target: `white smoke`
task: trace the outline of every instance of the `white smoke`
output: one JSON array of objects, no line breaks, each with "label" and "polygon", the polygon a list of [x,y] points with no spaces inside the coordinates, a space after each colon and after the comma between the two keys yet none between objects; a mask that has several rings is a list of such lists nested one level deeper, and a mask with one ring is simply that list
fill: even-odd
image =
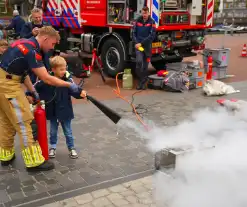
[{"label": "white smoke", "polygon": [[224,108],[220,107],[216,109],[206,109],[200,110],[193,114],[191,119],[185,121],[174,127],[153,128],[150,132],[146,132],[132,123],[126,122],[128,126],[133,128],[143,137],[148,139],[148,147],[153,153],[165,148],[189,148],[193,150],[178,157],[175,169],[168,174],[168,171],[158,172],[154,175],[155,191],[158,207],[246,207],[247,205],[247,108],[247,104],[242,104],[239,111],[229,112]]}]

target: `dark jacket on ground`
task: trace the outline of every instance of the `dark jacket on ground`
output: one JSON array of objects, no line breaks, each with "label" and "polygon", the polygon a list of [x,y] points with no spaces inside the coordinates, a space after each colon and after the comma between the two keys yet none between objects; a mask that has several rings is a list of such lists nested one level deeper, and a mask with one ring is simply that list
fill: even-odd
[{"label": "dark jacket on ground", "polygon": [[9,30],[14,29],[16,35],[19,36],[21,32],[22,28],[25,24],[25,21],[20,17],[22,16],[18,15],[14,17],[13,18],[10,24],[11,25],[8,25],[5,29],[5,30]]},{"label": "dark jacket on ground", "polygon": [[133,41],[136,43],[134,44],[141,43],[147,56],[150,56],[151,54],[151,49],[152,43],[155,38],[156,34],[156,26],[154,21],[150,16],[146,22],[145,23],[142,16],[138,18],[137,19],[134,24],[133,29]]},{"label": "dark jacket on ground", "polygon": [[[71,92],[69,88],[63,87],[56,87],[45,84],[43,81],[38,81],[34,86],[40,96],[40,99],[45,101],[46,112],[47,120],[56,119],[60,120],[60,121],[72,119],[74,118],[74,116],[71,97],[72,96],[77,99],[81,99],[80,95],[81,91],[79,91],[76,93]],[[72,76],[67,71],[66,74],[62,79],[69,82],[73,82]]]}]

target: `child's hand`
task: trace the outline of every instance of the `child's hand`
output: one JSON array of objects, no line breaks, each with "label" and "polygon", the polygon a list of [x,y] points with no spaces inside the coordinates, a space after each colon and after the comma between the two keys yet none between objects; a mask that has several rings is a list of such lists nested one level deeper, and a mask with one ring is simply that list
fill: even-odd
[{"label": "child's hand", "polygon": [[86,91],[82,90],[80,95],[82,98],[86,98],[87,94]]}]

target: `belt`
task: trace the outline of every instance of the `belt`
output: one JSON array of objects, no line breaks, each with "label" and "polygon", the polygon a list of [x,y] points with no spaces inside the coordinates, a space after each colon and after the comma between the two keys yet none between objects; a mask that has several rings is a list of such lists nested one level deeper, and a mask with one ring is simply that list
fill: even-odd
[{"label": "belt", "polygon": [[7,73],[4,69],[0,68],[0,78],[2,78],[12,80],[21,81],[22,80],[22,76],[19,76]]}]

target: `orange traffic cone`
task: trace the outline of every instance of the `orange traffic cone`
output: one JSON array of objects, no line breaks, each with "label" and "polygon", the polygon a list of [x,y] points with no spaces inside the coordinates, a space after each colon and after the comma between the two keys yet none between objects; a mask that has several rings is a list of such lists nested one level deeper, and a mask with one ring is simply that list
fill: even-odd
[{"label": "orange traffic cone", "polygon": [[247,53],[246,44],[244,44],[241,55],[241,57],[247,57]]}]

